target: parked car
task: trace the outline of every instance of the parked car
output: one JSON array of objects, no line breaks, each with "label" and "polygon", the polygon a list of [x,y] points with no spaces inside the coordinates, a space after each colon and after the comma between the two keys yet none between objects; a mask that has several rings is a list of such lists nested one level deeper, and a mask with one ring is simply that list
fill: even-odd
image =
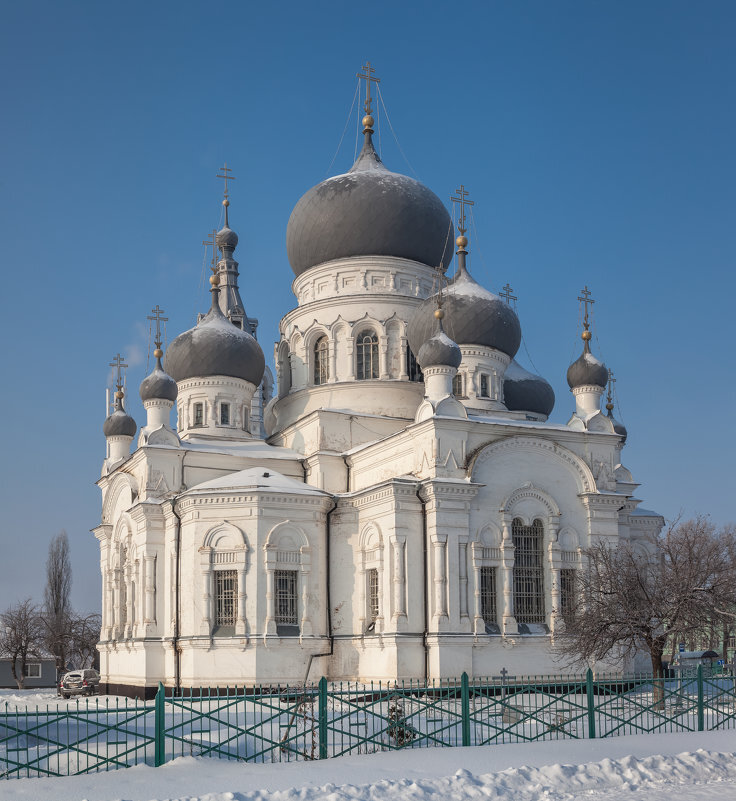
[{"label": "parked car", "polygon": [[95,669],[85,669],[66,673],[62,678],[59,684],[58,694],[68,699],[72,695],[91,695],[99,693],[100,675]]}]

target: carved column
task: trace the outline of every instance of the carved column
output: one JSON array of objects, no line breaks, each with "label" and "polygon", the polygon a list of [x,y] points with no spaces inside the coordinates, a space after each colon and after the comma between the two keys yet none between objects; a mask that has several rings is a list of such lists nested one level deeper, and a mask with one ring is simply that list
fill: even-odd
[{"label": "carved column", "polygon": [[238,591],[237,600],[237,611],[235,629],[235,635],[242,637],[246,635],[246,591],[245,587],[246,573],[246,565],[244,559],[243,564],[238,567],[237,574],[237,587]]},{"label": "carved column", "polygon": [[435,594],[435,608],[434,613],[435,617],[447,617],[446,590],[446,538],[437,535],[432,538],[432,542],[434,553],[434,568],[435,576],[434,580]]},{"label": "carved column", "polygon": [[407,336],[400,336],[400,369],[399,380],[409,380],[409,375],[407,371],[409,348]]},{"label": "carved column", "polygon": [[203,548],[200,550],[201,556],[201,577],[202,599],[202,618],[200,626],[200,634],[206,636],[211,636],[213,627],[212,593],[213,573],[211,562],[212,548]]},{"label": "carved column", "polygon": [[561,620],[561,601],[560,582],[561,556],[560,548],[558,540],[559,528],[559,522],[556,520],[548,523],[550,537],[550,541],[548,547],[548,557],[550,568],[550,595],[551,607],[548,618],[549,620],[550,630],[554,633],[559,627]]},{"label": "carved column", "polygon": [[467,561],[467,542],[462,541],[458,543],[459,553],[458,558],[459,596],[459,615],[461,619],[468,617],[468,584]]},{"label": "carved column", "polygon": [[347,362],[346,366],[347,372],[347,380],[350,381],[355,380],[355,353],[354,336],[349,336],[347,343]]},{"label": "carved column", "polygon": [[337,342],[333,339],[328,339],[328,371],[329,369],[328,383],[335,383],[337,380],[336,355],[337,351]]},{"label": "carved column", "polygon": [[123,579],[125,583],[126,591],[126,616],[125,637],[129,639],[132,635],[134,623],[134,595],[133,586],[132,565],[128,562],[125,569]]},{"label": "carved column", "polygon": [[394,574],[393,578],[394,586],[394,618],[406,617],[406,584],[405,561],[405,536],[397,537],[394,543]]},{"label": "carved column", "polygon": [[267,636],[276,636],[277,630],[275,619],[275,581],[276,551],[272,546],[265,546],[265,553],[266,585],[266,616],[264,628],[264,634]]},{"label": "carved column", "polygon": [[309,583],[311,568],[311,554],[310,549],[303,546],[300,550],[301,572],[301,600],[302,612],[300,630],[301,636],[312,636],[313,632],[311,617],[309,613]]},{"label": "carved column", "polygon": [[388,335],[384,335],[380,337],[379,344],[379,374],[380,380],[385,380],[389,379],[388,364]]},{"label": "carved column", "polygon": [[501,546],[503,589],[503,604],[502,621],[504,634],[518,634],[518,625],[514,616],[513,601],[513,578],[514,548],[510,521],[504,519],[503,526],[503,537]]},{"label": "carved column", "polygon": [[145,590],[145,598],[144,623],[149,624],[155,623],[155,571],[156,557],[152,554],[146,554],[144,557],[144,566],[145,574],[144,578]]}]

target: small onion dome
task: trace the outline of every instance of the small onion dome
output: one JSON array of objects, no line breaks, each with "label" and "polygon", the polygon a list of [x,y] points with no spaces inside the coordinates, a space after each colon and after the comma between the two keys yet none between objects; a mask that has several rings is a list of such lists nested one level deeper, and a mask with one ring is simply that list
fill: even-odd
[{"label": "small onion dome", "polygon": [[[608,370],[604,363],[591,354],[589,343],[589,338],[584,340],[584,349],[582,355],[568,368],[567,375],[567,382],[571,389],[577,387],[587,385],[596,385],[602,388],[606,387],[608,380]],[[590,334],[587,331],[583,334]]]},{"label": "small onion dome", "polygon": [[445,270],[452,259],[452,221],[442,201],[427,187],[413,178],[389,171],[381,161],[372,144],[370,131],[365,131],[365,145],[350,172],[327,179],[309,190],[294,207],[287,226],[287,253],[293,272],[298,276],[315,265],[341,258],[363,256],[392,256],[413,260],[436,268],[439,263]]},{"label": "small onion dome", "polygon": [[194,377],[227,376],[242,379],[258,386],[264,374],[265,362],[263,351],[253,336],[234,325],[223,315],[217,302],[217,292],[213,291],[213,307],[206,316],[193,328],[179,335],[169,346],[165,356],[165,371],[178,382]]},{"label": "small onion dome", "polygon": [[[483,345],[503,352],[513,358],[521,344],[521,327],[515,311],[499,297],[478,284],[466,269],[461,266],[443,296],[443,306],[447,314],[449,336],[460,345]],[[409,344],[415,355],[431,335],[433,328],[433,311],[437,304],[437,296],[432,296],[421,304],[411,319],[407,332]]]},{"label": "small onion dome", "polygon": [[216,234],[216,245],[221,248],[226,247],[233,249],[236,248],[239,240],[237,234],[226,225]]},{"label": "small onion dome", "polygon": [[[459,347],[443,330],[440,316],[436,318],[438,323],[436,333],[422,345],[416,357],[418,364],[423,368],[434,366],[446,366],[458,368],[462,360],[462,354]],[[441,314],[439,309],[435,314]]]},{"label": "small onion dome", "polygon": [[123,436],[134,437],[137,430],[137,426],[133,418],[125,412],[122,401],[122,391],[117,391],[116,396],[115,409],[111,415],[106,418],[103,425],[103,432],[105,437]]},{"label": "small onion dome", "polygon": [[607,411],[607,415],[612,422],[615,433],[621,436],[624,442],[626,441],[628,434],[626,427],[614,418],[612,412],[614,408],[609,395],[609,400],[606,405]]},{"label": "small onion dome", "polygon": [[555,396],[553,388],[545,379],[526,370],[513,359],[505,371],[503,388],[505,405],[511,411],[520,411],[531,412],[544,415],[548,417],[554,408]]},{"label": "small onion dome", "polygon": [[168,400],[173,402],[177,399],[178,389],[176,383],[173,378],[164,372],[161,361],[161,352],[158,348],[154,353],[156,356],[156,364],[153,370],[142,382],[139,389],[141,400],[144,401],[156,399]]}]

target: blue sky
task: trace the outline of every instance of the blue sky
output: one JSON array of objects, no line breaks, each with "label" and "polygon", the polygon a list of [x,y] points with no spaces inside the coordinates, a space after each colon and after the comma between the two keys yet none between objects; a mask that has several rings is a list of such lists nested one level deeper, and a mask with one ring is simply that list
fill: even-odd
[{"label": "blue sky", "polygon": [[191,325],[208,303],[201,242],[220,221],[221,182],[214,175],[225,160],[233,169],[231,224],[238,231],[241,284],[248,313],[260,319],[259,339],[270,361],[279,318],[294,305],[285,244],[286,220],[301,194],[328,175],[347,170],[353,159],[359,114],[355,109],[333,163],[356,88],[355,74],[367,58],[376,66],[389,119],[379,108],[379,145],[388,167],[420,178],[445,200],[463,182],[475,200],[470,267],[477,280],[496,291],[508,281],[518,297],[526,350],[558,395],[552,420],[566,422],[574,405],[564,377],[580,350],[577,295],[586,283],[595,296],[593,347],[617,373],[619,412],[630,434],[622,459],[643,485],[637,495],[668,518],[709,512],[717,523],[734,520],[734,256],[736,241],[736,47],[736,6],[731,2],[468,2],[156,3],[4,2],[0,47],[3,123],[0,184],[5,300],[2,318],[2,418],[5,422],[0,539],[0,609],[28,595],[41,599],[47,542],[65,528],[72,544],[75,604],[92,610],[99,605],[98,547],[89,530],[99,521],[99,492],[94,485],[104,454],[104,394],[111,358],[119,349],[129,360],[129,412],[145,420],[136,389],[146,370],[149,310],[158,303],[167,311],[169,339]]}]

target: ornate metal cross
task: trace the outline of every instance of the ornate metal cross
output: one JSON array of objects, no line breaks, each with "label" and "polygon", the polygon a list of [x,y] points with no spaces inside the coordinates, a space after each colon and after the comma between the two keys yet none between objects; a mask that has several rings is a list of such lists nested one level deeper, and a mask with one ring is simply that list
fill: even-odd
[{"label": "ornate metal cross", "polygon": [[217,250],[216,241],[217,229],[212,229],[210,236],[207,240],[202,240],[202,245],[208,248],[212,248],[212,255],[210,264],[210,268],[213,274],[217,272],[216,263],[216,254]]},{"label": "ornate metal cross", "polygon": [[222,174],[217,173],[216,177],[224,179],[224,197],[227,198],[229,197],[228,190],[228,181],[235,180],[237,179],[233,176],[228,174],[233,171],[227,167],[226,161],[224,165],[221,169]]},{"label": "ornate metal cross", "polygon": [[113,358],[113,361],[108,365],[116,369],[116,389],[120,392],[122,389],[123,384],[122,377],[122,370],[129,366],[124,362],[124,358],[119,353]]},{"label": "ornate metal cross", "polygon": [[499,293],[500,297],[504,298],[507,304],[510,305],[512,301],[516,302],[518,299],[518,297],[511,294],[513,290],[508,282]]},{"label": "ornate metal cross", "polygon": [[473,206],[475,202],[467,199],[468,193],[465,189],[464,185],[461,185],[459,189],[456,190],[458,197],[451,197],[451,202],[460,204],[460,214],[459,221],[457,226],[460,233],[464,235],[467,229],[465,225],[465,206]]},{"label": "ornate metal cross", "polygon": [[608,391],[607,400],[609,404],[612,403],[612,395],[614,390],[614,386],[616,382],[612,369],[608,368]]},{"label": "ornate metal cross", "polygon": [[586,331],[589,327],[589,304],[592,305],[596,302],[590,297],[591,293],[586,285],[582,291],[580,296],[578,296],[578,300],[585,305],[584,320],[584,324]]},{"label": "ornate metal cross", "polygon": [[367,89],[366,94],[366,99],[364,103],[365,114],[370,115],[372,106],[371,89],[371,82],[378,84],[381,80],[372,76],[375,71],[368,60],[361,69],[365,71],[364,72],[356,74],[358,78],[365,80]]},{"label": "ornate metal cross", "polygon": [[147,320],[156,321],[156,337],[154,341],[156,348],[160,349],[162,343],[161,336],[161,322],[167,322],[168,318],[162,316],[165,310],[161,310],[158,305],[152,310],[152,315],[147,316]]}]

